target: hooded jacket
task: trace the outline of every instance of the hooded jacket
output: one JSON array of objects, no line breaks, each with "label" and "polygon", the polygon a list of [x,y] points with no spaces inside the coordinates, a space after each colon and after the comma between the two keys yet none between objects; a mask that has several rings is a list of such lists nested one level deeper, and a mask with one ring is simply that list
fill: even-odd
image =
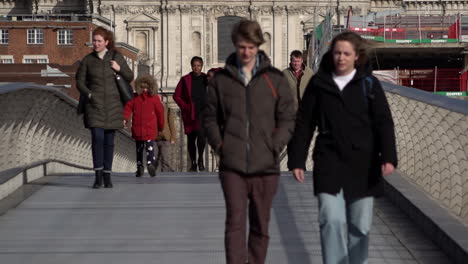
[{"label": "hooded jacket", "polygon": [[[359,67],[353,79],[340,91],[332,77],[331,53],[326,53],[322,62],[321,67],[308,84],[299,108],[294,135],[288,147],[288,169],[300,168],[304,169],[310,143],[316,127],[319,131],[313,152],[314,170],[314,194],[323,192],[336,195],[342,188],[346,198],[357,198],[367,196],[376,196],[382,194],[382,182],[381,165],[388,162],[397,167],[397,157],[393,121],[389,106],[380,82],[372,75],[369,65]],[[371,78],[373,87],[364,87],[371,85],[365,78]]]},{"label": "hooded jacket", "polygon": [[220,154],[220,170],[237,172],[248,175],[274,174],[279,172],[279,154],[291,137],[294,125],[294,119],[295,115],[292,96],[287,81],[279,70],[271,66],[270,61],[264,53],[259,51],[258,55],[259,65],[257,70],[248,84],[244,86],[244,80],[240,75],[235,52],[227,58],[225,68],[217,73],[208,86],[207,103],[203,112],[204,126],[208,141],[213,148],[218,150]]},{"label": "hooded jacket", "polygon": [[[132,116],[132,137],[136,140],[155,140],[158,135],[158,132],[163,130],[165,125],[164,114],[164,110],[161,102],[159,96],[155,95],[156,91],[156,85],[152,76],[147,75],[137,78],[135,84],[138,95],[134,98],[126,103],[124,110],[124,119],[127,120]],[[146,84],[147,92],[143,91],[141,87],[143,83]]]}]

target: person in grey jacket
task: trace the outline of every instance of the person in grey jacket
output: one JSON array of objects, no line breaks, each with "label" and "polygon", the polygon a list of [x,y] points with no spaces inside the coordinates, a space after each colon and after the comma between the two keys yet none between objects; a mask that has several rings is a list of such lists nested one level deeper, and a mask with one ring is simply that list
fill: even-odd
[{"label": "person in grey jacket", "polygon": [[104,180],[104,188],[112,188],[111,175],[114,147],[114,138],[115,130],[123,128],[123,106],[117,86],[114,73],[118,73],[126,80],[130,82],[133,80],[133,72],[128,66],[123,55],[115,51],[113,33],[102,27],[98,27],[92,33],[93,52],[84,57],[80,64],[76,74],[76,80],[78,89],[81,95],[85,96],[89,99],[85,106],[84,116],[85,126],[91,130],[92,140],[92,145],[93,167],[95,171],[95,180],[92,188],[97,189],[101,187]]},{"label": "person in grey jacket", "polygon": [[[262,31],[257,21],[243,20],[235,25],[231,36],[236,52],[230,55],[227,59],[225,68],[217,73],[208,85],[207,101],[203,113],[205,133],[210,144],[220,155],[220,170],[219,175],[226,205],[225,242],[226,260],[228,264],[238,264],[242,263],[259,264],[265,263],[269,239],[268,230],[272,201],[277,189],[279,178],[279,154],[289,140],[293,131],[295,114],[292,97],[287,81],[279,70],[273,67],[264,52],[259,50],[259,46],[264,42]],[[249,229],[248,241],[246,246],[246,227],[247,209],[249,213]]]}]

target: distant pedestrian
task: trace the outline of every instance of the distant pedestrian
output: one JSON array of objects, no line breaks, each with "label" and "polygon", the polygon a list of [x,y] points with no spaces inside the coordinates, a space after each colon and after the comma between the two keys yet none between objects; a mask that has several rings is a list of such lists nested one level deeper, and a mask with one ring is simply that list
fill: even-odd
[{"label": "distant pedestrian", "polygon": [[368,263],[369,232],[372,224],[374,197],[382,194],[382,177],[391,174],[397,165],[397,156],[395,143],[394,126],[390,109],[380,82],[372,75],[369,65],[365,42],[357,33],[345,32],[334,37],[328,52],[324,56],[319,70],[309,83],[304,94],[298,113],[294,135],[288,147],[288,167],[293,171],[294,177],[303,184],[306,158],[314,131],[318,126],[318,133],[313,154],[314,166],[313,176],[314,190],[319,202],[319,219],[323,260],[324,264],[343,264]]},{"label": "distant pedestrian", "polygon": [[[226,260],[228,264],[265,264],[269,239],[269,221],[273,198],[277,190],[279,178],[279,155],[292,135],[295,115],[291,93],[287,81],[279,70],[274,68],[266,55],[259,47],[264,41],[260,25],[255,21],[243,20],[234,26],[231,37],[236,51],[227,58],[225,68],[217,73],[209,83],[207,103],[204,112],[204,125],[209,143],[220,155],[220,170],[219,174],[226,204],[225,243]],[[247,216],[249,223],[248,239],[246,239],[246,222]]]},{"label": "distant pedestrian", "polygon": [[292,92],[294,101],[295,109],[297,109],[300,102],[304,93],[306,87],[313,75],[313,71],[303,63],[303,56],[302,52],[298,50],[293,50],[290,55],[290,62],[289,67],[282,71],[287,79]]},{"label": "distant pedestrian", "polygon": [[92,33],[93,52],[84,57],[80,64],[76,74],[77,87],[81,95],[88,99],[88,103],[85,105],[84,114],[85,126],[91,130],[92,140],[92,146],[93,168],[95,171],[95,180],[92,188],[97,189],[101,187],[104,180],[104,188],[113,188],[111,176],[114,148],[114,140],[115,130],[123,128],[122,122],[123,118],[122,115],[123,105],[121,101],[114,74],[116,72],[129,82],[133,80],[133,72],[128,66],[124,57],[115,50],[113,33],[102,27],[97,27]]},{"label": "distant pedestrian", "polygon": [[144,75],[137,78],[135,82],[135,89],[138,96],[127,102],[124,111],[124,126],[126,126],[131,117],[132,123],[131,128],[132,132],[132,136],[136,141],[136,148],[137,166],[136,177],[141,177],[144,173],[144,168],[143,157],[145,151],[146,153],[146,163],[149,175],[153,177],[156,175],[156,168],[154,150],[154,141],[157,137],[159,132],[164,129],[164,110],[158,95],[156,94],[157,88],[157,84],[152,76],[148,75]]},{"label": "distant pedestrian", "polygon": [[[188,143],[187,144],[191,165],[189,171],[196,172],[198,167],[199,172],[205,170],[203,158],[203,155],[206,143],[206,139],[200,124],[201,110],[205,103],[206,97],[206,87],[207,83],[206,74],[202,73],[203,63],[203,58],[196,56],[191,59],[192,72],[182,77],[177,86],[173,98],[180,108],[181,111],[185,134],[187,134]],[[197,152],[198,154],[198,161],[197,158]]]},{"label": "distant pedestrian", "polygon": [[170,165],[170,157],[171,145],[175,144],[176,138],[176,131],[174,121],[174,113],[169,107],[168,99],[167,95],[162,95],[161,93],[160,98],[163,103],[164,111],[164,120],[165,122],[163,131],[160,133],[156,139],[157,148],[155,149],[156,153],[156,164],[157,168],[160,164],[161,172],[173,171]]}]

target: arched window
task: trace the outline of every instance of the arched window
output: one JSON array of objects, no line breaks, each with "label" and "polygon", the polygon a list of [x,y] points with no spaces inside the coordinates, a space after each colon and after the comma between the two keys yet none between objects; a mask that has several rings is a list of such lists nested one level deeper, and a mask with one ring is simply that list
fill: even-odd
[{"label": "arched window", "polygon": [[218,62],[224,62],[229,55],[235,50],[231,40],[231,32],[234,25],[243,18],[235,16],[225,16],[218,18],[218,55]]},{"label": "arched window", "polygon": [[264,51],[268,57],[271,57],[271,35],[268,33],[264,33],[263,36],[265,43],[260,46],[260,49]]},{"label": "arched window", "polygon": [[146,32],[141,31],[137,33],[136,37],[136,41],[135,43],[137,48],[140,50],[139,55],[144,57],[148,55],[148,38]]},{"label": "arched window", "polygon": [[201,56],[201,34],[198,32],[193,32],[192,35],[192,56]]}]

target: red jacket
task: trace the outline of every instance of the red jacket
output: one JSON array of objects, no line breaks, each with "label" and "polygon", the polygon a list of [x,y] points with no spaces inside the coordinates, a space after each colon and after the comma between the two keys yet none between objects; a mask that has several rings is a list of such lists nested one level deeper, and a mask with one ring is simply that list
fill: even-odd
[{"label": "red jacket", "polygon": [[124,119],[128,121],[131,115],[133,114],[132,121],[132,137],[136,140],[155,140],[158,135],[158,131],[162,131],[164,127],[164,112],[162,104],[158,96],[156,95],[150,96],[146,93],[142,93],[126,103],[124,110]]},{"label": "red jacket", "polygon": [[[175,90],[173,97],[174,100],[180,108],[184,127],[185,134],[189,134],[193,131],[200,130],[200,123],[196,116],[195,105],[192,101],[192,81],[191,72],[181,78]],[[200,73],[204,76],[206,76],[205,73]]]}]

